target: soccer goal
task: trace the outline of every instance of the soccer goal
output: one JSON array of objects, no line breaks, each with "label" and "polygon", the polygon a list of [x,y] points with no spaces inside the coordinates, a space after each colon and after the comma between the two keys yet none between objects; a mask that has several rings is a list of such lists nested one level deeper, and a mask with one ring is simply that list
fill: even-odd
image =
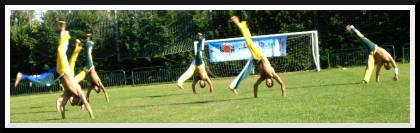
[{"label": "soccer goal", "polygon": [[[252,37],[253,43],[259,45],[263,52],[269,59],[276,72],[283,72],[302,71],[313,70],[320,71],[319,51],[318,42],[318,33],[315,29],[314,31],[309,31],[297,32],[278,34],[255,36]],[[239,37],[237,38],[220,39],[212,40],[208,40],[205,42],[207,46],[205,54],[206,58],[206,64],[210,75],[214,77],[219,77],[234,76],[238,74],[246,63],[248,58],[250,57],[249,51],[246,47],[245,42],[243,37]],[[257,72],[258,68],[253,71]]]}]

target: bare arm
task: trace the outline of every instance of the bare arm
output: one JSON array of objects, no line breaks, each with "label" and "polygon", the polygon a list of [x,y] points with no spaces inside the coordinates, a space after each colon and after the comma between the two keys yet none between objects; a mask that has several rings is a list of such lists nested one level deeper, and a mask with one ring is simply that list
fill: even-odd
[{"label": "bare arm", "polygon": [[196,92],[195,87],[198,82],[198,80],[194,78],[192,84],[192,89],[194,94],[196,94]]},{"label": "bare arm", "polygon": [[65,91],[62,95],[60,95],[58,99],[56,101],[56,107],[57,111],[61,113],[62,117],[62,119],[65,119],[65,105],[66,105],[69,98],[70,98],[70,94],[69,96],[68,92]]},{"label": "bare arm", "polygon": [[256,82],[254,85],[254,97],[257,98],[258,97],[258,93],[257,95],[258,91],[258,87],[264,79],[265,78],[260,77]]},{"label": "bare arm", "polygon": [[274,72],[273,71],[274,78],[280,85],[281,86],[282,96],[286,96],[286,85],[285,84],[278,75]]},{"label": "bare arm", "polygon": [[379,82],[379,77],[381,68],[383,64],[381,63],[379,64],[377,64],[376,71],[376,82]]},{"label": "bare arm", "polygon": [[214,90],[212,82],[211,82],[210,78],[207,78],[206,82],[209,84],[210,92],[212,92]]},{"label": "bare arm", "polygon": [[395,61],[392,56],[389,55],[389,59],[391,64],[393,68],[397,68],[397,65]]},{"label": "bare arm", "polygon": [[398,71],[398,67],[395,61],[391,56],[390,58],[391,65],[394,69],[394,80],[399,80],[398,74],[399,76]]}]

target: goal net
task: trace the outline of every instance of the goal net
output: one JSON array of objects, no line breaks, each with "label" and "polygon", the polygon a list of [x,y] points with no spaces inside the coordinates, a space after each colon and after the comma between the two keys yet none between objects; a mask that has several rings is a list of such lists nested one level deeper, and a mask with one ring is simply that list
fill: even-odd
[{"label": "goal net", "polygon": [[[258,36],[253,36],[252,38],[255,43],[261,47],[276,72],[285,72],[298,71],[313,70],[320,71],[318,40],[318,35],[317,31],[306,31],[302,32],[297,32],[278,34]],[[239,43],[244,40],[241,36],[237,38],[210,40],[206,41],[207,45],[205,55],[205,59],[209,75],[216,77],[236,76],[240,72],[247,62],[247,60],[250,56],[238,54],[232,56],[233,51],[239,53],[241,45],[235,46],[235,40]],[[276,44],[276,40],[273,41],[273,37],[283,37],[285,41],[281,44]],[[221,50],[220,55],[222,59],[215,59],[217,55],[214,54],[214,51],[220,52],[217,50]],[[258,69],[256,66],[254,72],[258,73]],[[263,45],[273,45],[267,47]],[[275,55],[276,51],[280,54]],[[275,42],[271,44],[269,41]],[[214,47],[212,43],[216,43]],[[231,60],[225,58],[230,58],[231,55]],[[281,45],[277,47],[274,45]],[[249,53],[249,50],[245,51]],[[266,40],[262,39],[266,38]],[[238,57],[243,56],[245,57]]]}]

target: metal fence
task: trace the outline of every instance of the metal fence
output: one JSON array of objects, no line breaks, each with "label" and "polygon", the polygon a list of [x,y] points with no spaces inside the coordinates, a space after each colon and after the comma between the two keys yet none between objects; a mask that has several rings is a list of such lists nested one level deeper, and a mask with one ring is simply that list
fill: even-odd
[{"label": "metal fence", "polygon": [[366,50],[362,49],[343,49],[339,50],[336,50],[327,55],[328,57],[328,66],[331,67],[340,67],[338,66],[344,67],[361,65],[365,64],[366,56]]},{"label": "metal fence", "polygon": [[[131,70],[131,75],[126,75],[126,72],[124,70],[102,71],[98,72],[103,84],[107,87],[114,86],[120,86],[127,85],[127,82],[131,82],[132,85],[141,84],[147,84],[176,81],[179,76],[188,69],[188,65],[180,65],[172,68],[158,67],[150,67],[136,68]],[[328,63],[328,67],[344,67],[364,65],[366,64],[366,49],[342,49],[333,51],[327,55]],[[28,81],[22,81],[15,89],[13,80],[10,85],[11,85],[11,95],[36,93],[61,91],[61,89],[57,83],[50,86],[41,85],[33,84],[31,88]],[[409,53],[409,46],[403,46],[403,62],[406,62],[410,60]],[[391,54],[395,57],[395,47],[392,45],[385,45],[381,47],[387,50]],[[87,79],[80,82],[81,88],[86,88],[91,87]]]},{"label": "metal fence", "polygon": [[101,77],[101,79],[105,87],[112,86],[117,86],[126,85],[126,75],[124,70],[115,70],[113,71],[107,71],[99,72]]},{"label": "metal fence", "polygon": [[147,84],[154,83],[165,82],[176,81],[179,76],[186,70],[187,70],[188,66],[179,66],[175,68],[173,68],[153,67],[133,69],[132,72],[131,76],[132,82],[133,85],[138,84]]},{"label": "metal fence", "polygon": [[[328,61],[328,67],[341,67],[356,66],[365,65],[367,60],[366,49],[360,49],[357,48],[353,49],[342,49],[333,51],[327,55]],[[394,59],[396,58],[395,53],[395,49],[394,45],[383,45],[379,47],[381,47],[388,51],[393,57]]]},{"label": "metal fence", "polygon": [[11,88],[10,93],[10,95],[25,94],[36,93],[49,92],[53,92],[61,90],[58,84],[54,84],[50,86],[42,85],[35,84],[35,83],[30,86],[30,82],[28,81],[21,81],[19,85],[16,87],[14,87],[14,84],[15,80],[12,80],[10,84]]},{"label": "metal fence", "polygon": [[402,51],[403,56],[402,61],[404,63],[409,63],[410,61],[410,52],[409,45],[405,45],[407,46],[403,46]]},{"label": "metal fence", "polygon": [[391,54],[394,59],[396,59],[396,52],[395,54],[396,51],[394,45],[393,45],[387,44],[389,45],[385,45],[379,46],[383,48]]}]

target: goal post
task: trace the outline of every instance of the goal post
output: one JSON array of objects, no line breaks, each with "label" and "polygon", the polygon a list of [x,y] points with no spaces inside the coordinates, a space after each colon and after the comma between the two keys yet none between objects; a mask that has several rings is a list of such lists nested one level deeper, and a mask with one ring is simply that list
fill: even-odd
[{"label": "goal post", "polygon": [[[281,51],[280,55],[274,56],[276,55],[266,48],[268,47],[262,49],[276,71],[296,71],[313,70],[320,71],[320,61],[318,41],[318,33],[315,29],[311,31],[294,32],[288,33],[276,34],[256,36],[251,37],[255,44],[262,46],[270,45],[274,44],[269,42],[271,38],[277,38],[284,37],[285,41],[284,44],[279,44],[282,46],[272,47],[272,51],[276,51],[278,47],[285,47],[285,51]],[[204,42],[207,46],[206,54],[206,63],[208,64],[208,68],[214,76],[231,76],[237,74],[242,68],[245,65],[246,61],[249,57],[248,55],[238,54],[234,53],[242,52],[243,48],[244,38],[242,37],[238,37],[234,38],[222,39],[208,40]],[[216,54],[220,54],[220,59],[213,59],[216,57],[213,51],[217,51]],[[249,51],[243,51],[243,53],[249,53]],[[264,39],[268,40],[268,41],[262,40]],[[274,42],[279,40],[275,40]]]}]

